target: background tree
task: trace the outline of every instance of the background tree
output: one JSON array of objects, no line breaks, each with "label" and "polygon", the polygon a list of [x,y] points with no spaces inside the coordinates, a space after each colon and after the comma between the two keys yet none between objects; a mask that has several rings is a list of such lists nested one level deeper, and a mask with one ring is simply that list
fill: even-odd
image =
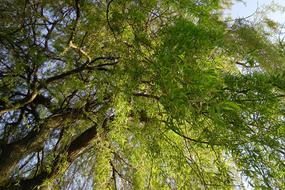
[{"label": "background tree", "polygon": [[[222,20],[222,10],[231,3],[223,0],[208,1],[173,1],[169,0],[161,1],[152,0],[144,1],[121,0],[95,1],[32,1],[2,0],[0,39],[0,185],[0,189],[32,189],[38,187],[44,189],[222,189],[243,188],[245,180],[255,188],[283,189],[285,184],[284,151],[285,130],[284,125],[284,54],[282,43],[274,44],[260,26],[265,26],[266,22],[255,25],[242,19],[231,22]],[[245,69],[240,73],[239,68]]]}]

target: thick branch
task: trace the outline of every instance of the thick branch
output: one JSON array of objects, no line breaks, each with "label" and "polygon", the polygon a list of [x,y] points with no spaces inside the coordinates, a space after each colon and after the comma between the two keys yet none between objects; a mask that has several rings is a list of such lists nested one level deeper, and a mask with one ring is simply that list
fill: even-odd
[{"label": "thick branch", "polygon": [[[99,60],[113,60],[116,58],[110,57],[99,57],[94,59],[89,62],[87,62],[81,66],[77,68],[71,70],[60,74],[46,79],[47,80],[42,81],[42,84],[48,84],[55,81],[60,80],[72,75],[77,74],[85,70],[97,69],[101,69],[99,68],[107,65],[106,64],[102,65],[100,65],[91,67],[87,66]],[[112,65],[114,65],[113,63]]]},{"label": "thick branch", "polygon": [[25,98],[15,103],[14,103],[11,105],[0,109],[0,115],[1,115],[6,112],[13,110],[18,109],[32,102],[33,102],[33,100],[37,97],[38,93],[38,92],[36,89],[34,92]]},{"label": "thick branch", "polygon": [[53,115],[46,119],[43,124],[38,131],[34,131],[30,132],[27,136],[20,140],[6,145],[2,147],[2,151],[0,157],[0,186],[4,186],[8,182],[10,177],[18,162],[26,156],[33,152],[41,149],[44,143],[49,136],[53,129],[60,127],[63,121],[75,119],[80,115],[80,110],[73,109],[75,110],[69,110],[66,112],[61,112],[63,113]]},{"label": "thick branch", "polygon": [[[31,103],[35,100],[38,95],[38,92],[44,87],[48,84],[56,81],[64,79],[67,77],[77,74],[81,73],[82,71],[89,70],[105,70],[104,66],[109,66],[116,65],[118,62],[117,57],[98,57],[91,60],[91,59],[79,67],[48,78],[41,81],[40,80],[40,84],[30,95],[23,99],[19,101],[7,106],[4,104],[3,108],[0,108],[0,115],[1,115],[6,112],[18,109],[25,106],[26,105]],[[89,66],[93,63],[100,60],[107,60],[114,61],[111,63],[106,63],[93,66]]]},{"label": "thick branch", "polygon": [[[53,180],[54,179],[59,175],[61,175],[76,158],[87,148],[90,143],[97,135],[97,126],[95,125],[85,131],[71,142],[71,143],[67,150],[67,159],[64,155],[66,154],[61,153],[53,162],[51,166],[49,167],[53,169],[51,171],[45,170],[43,170],[37,175],[32,178],[28,179],[23,179],[16,183],[9,186],[8,187],[9,189],[14,190],[23,190],[36,188],[38,186],[42,185],[43,182],[47,179]],[[62,164],[63,160],[67,160],[68,163]],[[1,186],[0,185],[0,190],[1,190]]]},{"label": "thick branch", "polygon": [[96,125],[92,127],[83,132],[83,133],[74,140],[73,140],[68,149],[68,158],[67,158],[69,162],[73,162],[76,158],[90,143],[96,136],[97,134],[97,127]]}]

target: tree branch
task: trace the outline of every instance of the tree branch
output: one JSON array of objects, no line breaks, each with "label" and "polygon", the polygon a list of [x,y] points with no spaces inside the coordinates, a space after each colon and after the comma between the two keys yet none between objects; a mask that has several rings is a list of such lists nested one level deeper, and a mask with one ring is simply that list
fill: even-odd
[{"label": "tree branch", "polygon": [[5,185],[9,180],[11,174],[20,160],[27,155],[35,151],[40,150],[52,131],[56,128],[60,127],[63,121],[71,121],[81,116],[81,110],[75,109],[71,109],[66,111],[53,115],[49,117],[43,122],[44,124],[40,127],[38,131],[34,131],[30,132],[27,136],[22,139],[12,143],[2,146],[2,151],[0,157],[0,187]]},{"label": "tree branch", "polygon": [[21,108],[22,107],[34,101],[34,100],[37,96],[38,95],[38,91],[36,90],[34,90],[30,95],[23,99],[17,102],[11,104],[10,106],[6,107],[0,109],[0,115],[1,115],[6,112]]},{"label": "tree branch", "polygon": [[142,97],[155,99],[156,100],[160,100],[160,97],[158,96],[147,94],[143,92],[136,92],[132,94],[135,96]]}]

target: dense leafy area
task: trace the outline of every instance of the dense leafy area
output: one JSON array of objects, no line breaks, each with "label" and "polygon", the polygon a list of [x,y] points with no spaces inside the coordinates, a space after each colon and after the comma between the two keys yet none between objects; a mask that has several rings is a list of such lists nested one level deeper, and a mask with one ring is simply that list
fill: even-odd
[{"label": "dense leafy area", "polygon": [[228,21],[222,17],[222,10],[232,2],[217,0],[177,0],[119,0],[29,1],[2,0],[0,37],[0,189],[31,189],[35,188],[68,189],[244,189],[248,184],[257,189],[285,189],[285,121],[284,117],[285,75],[283,46],[281,41],[277,44],[269,40],[268,35],[262,28],[271,23],[275,30],[277,25],[268,19],[255,25],[243,19]]}]

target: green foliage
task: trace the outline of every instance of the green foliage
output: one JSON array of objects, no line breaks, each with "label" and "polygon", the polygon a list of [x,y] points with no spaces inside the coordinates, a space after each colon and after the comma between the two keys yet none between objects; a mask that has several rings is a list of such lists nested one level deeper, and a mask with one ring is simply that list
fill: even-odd
[{"label": "green foliage", "polygon": [[[105,189],[243,189],[245,180],[257,189],[284,189],[285,180],[285,134],[284,99],[285,95],[284,68],[284,58],[278,45],[271,42],[260,28],[240,19],[231,24],[223,20],[221,13],[223,7],[227,6],[232,2],[217,0],[197,0],[134,1],[130,0],[98,1],[84,0],[64,3],[46,2],[24,4],[16,1],[1,14],[2,24],[0,34],[0,82],[1,146],[16,143],[32,145],[42,131],[47,131],[36,148],[24,149],[15,164],[20,164],[27,155],[41,152],[42,158],[31,162],[31,173],[22,173],[21,165],[13,168],[14,173],[8,176],[9,183],[0,181],[0,188],[8,184],[12,188],[14,178],[20,181],[34,178],[45,172],[49,174],[43,179],[50,178],[47,186],[66,188],[72,186],[81,189],[73,183],[72,178],[86,167],[81,168],[80,164],[90,165],[91,171],[87,176],[92,176],[91,185],[84,188]],[[96,126],[96,136],[85,138],[86,142],[80,138],[92,126]],[[268,19],[264,24],[274,29],[278,26]],[[59,140],[56,146],[46,145],[48,140]],[[71,148],[79,137],[81,144],[75,150]],[[8,19],[13,14],[22,21]],[[52,125],[47,122],[60,116]],[[58,161],[59,155],[64,155],[64,161]],[[32,92],[36,92],[36,98],[31,99]],[[56,172],[53,166],[61,166]],[[69,163],[71,169],[65,169]],[[3,157],[1,148],[0,161]]]}]

